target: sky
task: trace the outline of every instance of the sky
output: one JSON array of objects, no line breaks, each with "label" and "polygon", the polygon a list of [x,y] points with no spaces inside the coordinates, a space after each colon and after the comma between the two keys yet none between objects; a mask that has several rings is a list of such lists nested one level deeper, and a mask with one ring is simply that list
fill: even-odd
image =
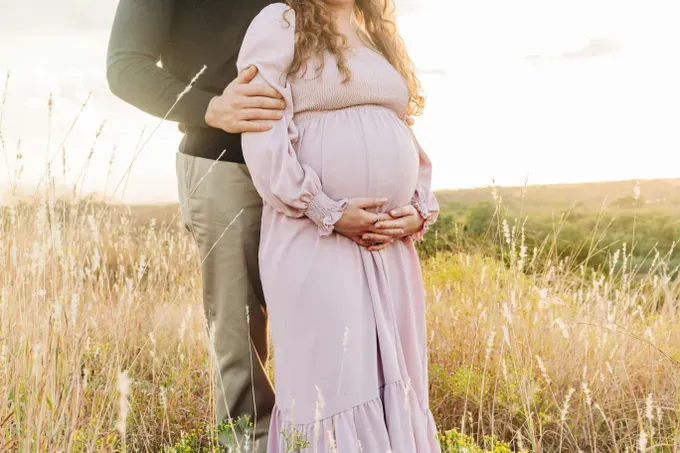
[{"label": "sky", "polygon": [[[416,120],[416,134],[433,161],[435,189],[481,187],[492,184],[511,185],[680,177],[680,32],[675,18],[680,17],[678,0],[397,0],[399,26],[427,93],[426,113]],[[57,184],[71,188],[77,181],[84,191],[95,191],[131,202],[175,201],[176,197],[174,158],[180,136],[174,123],[162,123],[110,95],[105,78],[105,53],[116,0],[0,0],[0,82],[4,88],[5,73],[11,71],[6,98],[1,124],[5,156],[0,158],[0,193],[13,184],[30,191],[45,173],[46,161],[51,161]],[[46,106],[51,92],[53,100],[51,116]],[[59,148],[62,142],[66,151],[66,167]]]}]

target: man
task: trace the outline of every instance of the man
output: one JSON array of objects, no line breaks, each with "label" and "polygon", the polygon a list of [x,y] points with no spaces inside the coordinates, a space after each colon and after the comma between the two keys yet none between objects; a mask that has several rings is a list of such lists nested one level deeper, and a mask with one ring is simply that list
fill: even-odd
[{"label": "man", "polygon": [[[265,371],[268,352],[265,303],[261,288],[257,261],[262,203],[252,183],[242,155],[240,133],[269,130],[271,121],[280,120],[285,105],[278,93],[268,86],[248,84],[257,75],[254,66],[239,75],[236,71],[236,61],[242,40],[251,21],[271,0],[121,0],[113,25],[107,59],[107,76],[112,92],[129,103],[156,116],[180,123],[180,128],[185,134],[176,157],[179,195],[184,222],[196,241],[201,259],[204,309],[216,356],[216,415],[218,423],[246,416],[255,422],[256,451],[265,452],[269,418],[274,402],[274,393]],[[348,218],[355,224],[335,229],[364,246],[383,247],[390,242],[419,230],[423,221],[412,206],[401,208],[382,220],[383,229],[361,227],[375,222],[377,215],[368,210],[381,204],[376,200],[356,200],[348,206]],[[200,72],[191,89],[185,92],[188,85]]]}]

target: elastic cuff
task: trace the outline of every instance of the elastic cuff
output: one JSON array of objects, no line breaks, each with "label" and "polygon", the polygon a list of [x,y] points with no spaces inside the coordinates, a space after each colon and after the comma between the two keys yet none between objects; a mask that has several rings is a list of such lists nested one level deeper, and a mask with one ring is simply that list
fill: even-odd
[{"label": "elastic cuff", "polygon": [[429,229],[435,220],[435,216],[429,212],[429,209],[424,201],[424,197],[420,189],[417,189],[412,199],[411,203],[415,208],[424,220],[423,228],[419,231],[411,235],[410,237],[415,240],[422,240],[425,234]]},{"label": "elastic cuff", "polygon": [[304,214],[313,221],[318,227],[320,237],[326,237],[333,234],[334,226],[343,214],[347,204],[347,199],[343,199],[338,201],[333,200],[320,190],[312,199],[309,203]]}]

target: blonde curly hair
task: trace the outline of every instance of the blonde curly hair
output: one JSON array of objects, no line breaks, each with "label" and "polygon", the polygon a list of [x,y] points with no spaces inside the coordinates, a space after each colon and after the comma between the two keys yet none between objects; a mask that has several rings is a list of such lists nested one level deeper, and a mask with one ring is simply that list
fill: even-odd
[{"label": "blonde curly hair", "polygon": [[[289,74],[298,74],[306,68],[306,63],[311,59],[319,59],[318,72],[323,69],[324,59],[319,57],[326,51],[335,57],[338,69],[347,81],[352,77],[347,65],[345,52],[349,49],[347,37],[340,33],[332,10],[324,0],[285,0],[296,16],[296,46],[293,61],[289,69]],[[404,42],[398,33],[394,19],[394,7],[393,0],[355,0],[354,15],[360,27],[359,32],[371,47],[380,52],[403,77],[409,90],[409,104],[407,115],[419,116],[424,110],[424,96],[421,90],[421,84],[415,73],[415,67],[406,50]]]}]

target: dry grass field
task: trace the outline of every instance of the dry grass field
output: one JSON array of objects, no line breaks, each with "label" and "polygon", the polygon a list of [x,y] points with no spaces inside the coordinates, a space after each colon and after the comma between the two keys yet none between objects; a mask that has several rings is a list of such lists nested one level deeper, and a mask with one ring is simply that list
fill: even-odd
[{"label": "dry grass field", "polygon": [[[66,452],[135,451],[213,451],[215,428],[211,408],[210,347],[200,303],[199,264],[190,237],[177,225],[177,206],[156,207],[154,212],[86,199],[65,202],[49,196],[0,209],[0,450]],[[503,229],[504,262],[477,254],[440,254],[423,262],[428,295],[431,401],[446,451],[619,452],[677,452],[680,448],[680,279],[667,266],[663,254],[655,257],[651,273],[635,276],[625,248],[610,253],[611,271],[600,273],[551,256],[548,250],[527,250],[522,244],[522,231],[508,222]]]}]

